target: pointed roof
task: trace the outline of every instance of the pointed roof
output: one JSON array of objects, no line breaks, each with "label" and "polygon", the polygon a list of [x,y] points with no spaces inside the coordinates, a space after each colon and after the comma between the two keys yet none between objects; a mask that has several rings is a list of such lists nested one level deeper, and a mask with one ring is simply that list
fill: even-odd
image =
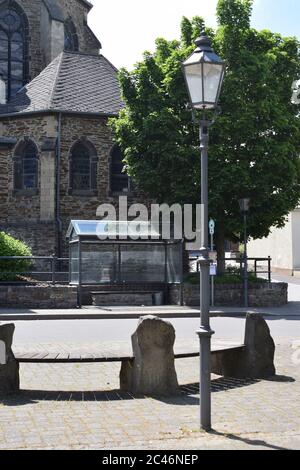
[{"label": "pointed roof", "polygon": [[54,111],[58,112],[92,114],[109,115],[116,116],[123,106],[117,74],[117,70],[103,55],[89,55],[76,52],[63,52],[52,61],[37,77],[19,91],[12,101],[7,105],[0,106],[0,114],[20,114],[36,112]]}]

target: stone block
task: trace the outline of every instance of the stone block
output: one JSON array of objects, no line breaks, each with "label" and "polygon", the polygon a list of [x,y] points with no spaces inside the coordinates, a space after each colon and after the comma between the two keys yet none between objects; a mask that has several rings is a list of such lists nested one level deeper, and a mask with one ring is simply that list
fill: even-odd
[{"label": "stone block", "polygon": [[120,375],[120,390],[129,391],[136,394],[163,396],[169,396],[179,394],[179,387],[175,368],[174,353],[175,331],[173,326],[168,322],[153,316],[147,316],[140,319],[136,330],[132,337],[132,342],[134,361],[123,362]]},{"label": "stone block", "polygon": [[276,374],[274,363],[275,345],[268,326],[262,315],[258,314],[248,314],[246,318],[245,341],[245,346],[243,350],[238,349],[236,350],[221,351],[212,355],[212,373],[226,377],[241,378],[247,378],[262,379],[271,377]]},{"label": "stone block", "polygon": [[14,324],[8,324],[4,325],[0,325],[0,342],[5,345],[6,363],[4,364],[0,364],[0,393],[11,393],[19,391],[19,365],[14,356],[12,349],[13,336],[15,328]]}]

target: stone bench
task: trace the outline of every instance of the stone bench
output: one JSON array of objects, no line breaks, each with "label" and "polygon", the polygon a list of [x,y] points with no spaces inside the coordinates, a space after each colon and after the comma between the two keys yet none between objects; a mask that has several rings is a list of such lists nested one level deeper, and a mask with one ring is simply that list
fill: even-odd
[{"label": "stone bench", "polygon": [[95,292],[91,292],[93,306],[115,305],[120,306],[124,305],[139,306],[150,306],[157,305],[156,298],[162,297],[162,293],[158,292],[142,291],[99,291]]},{"label": "stone bench", "polygon": [[0,392],[7,393],[19,390],[19,364],[14,355],[12,349],[13,336],[15,328],[14,324],[9,324],[0,326],[0,342],[1,356],[2,356],[0,364]]},{"label": "stone bench", "polygon": [[[174,355],[175,330],[172,324],[157,317],[147,316],[141,318],[135,332],[132,337],[132,354],[106,353],[97,354],[56,352],[29,352],[14,355],[11,348],[14,330],[14,325],[6,325],[0,326],[0,339],[5,345],[7,361],[5,365],[0,365],[0,392],[8,393],[19,391],[19,363],[54,364],[121,362],[120,383],[121,390],[129,391],[133,393],[151,395],[173,395],[179,393],[177,378],[174,359],[181,359],[199,356],[199,351],[187,350]],[[212,372],[227,377],[267,378],[275,375],[274,359],[275,347],[268,327],[262,316],[258,314],[248,314],[246,322],[245,341],[242,345],[212,350]]]}]

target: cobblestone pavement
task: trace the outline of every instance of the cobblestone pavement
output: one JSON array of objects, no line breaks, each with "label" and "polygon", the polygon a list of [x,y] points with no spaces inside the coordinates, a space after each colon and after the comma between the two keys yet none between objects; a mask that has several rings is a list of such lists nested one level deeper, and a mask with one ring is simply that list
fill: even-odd
[{"label": "cobblestone pavement", "polygon": [[178,376],[182,389],[182,396],[167,399],[136,397],[118,391],[118,376],[121,364],[21,365],[21,394],[4,398],[0,405],[0,449],[111,449],[115,448],[178,449],[278,449],[300,449],[300,357],[292,340],[283,339],[277,346],[276,359],[277,375],[274,379],[261,381],[225,379],[213,376],[213,433],[198,432],[198,359],[185,359],[176,361]]}]

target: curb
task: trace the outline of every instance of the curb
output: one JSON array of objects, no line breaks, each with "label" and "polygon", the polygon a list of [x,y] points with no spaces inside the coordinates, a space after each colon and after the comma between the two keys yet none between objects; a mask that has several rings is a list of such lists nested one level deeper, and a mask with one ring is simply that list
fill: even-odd
[{"label": "curb", "polygon": [[[32,313],[0,314],[0,321],[36,321],[81,320],[106,320],[135,319],[139,319],[140,317],[149,315],[149,312],[122,313],[118,312],[114,313],[110,312],[94,313],[79,313],[62,314],[52,313]],[[185,313],[181,312],[174,312],[170,311],[165,313],[153,312],[152,314],[160,318],[171,319],[199,318],[201,312],[189,312]],[[232,318],[245,318],[247,314],[252,312],[231,312],[213,311],[209,314],[211,318],[223,317]],[[268,313],[260,313],[264,316],[280,316]]]}]

